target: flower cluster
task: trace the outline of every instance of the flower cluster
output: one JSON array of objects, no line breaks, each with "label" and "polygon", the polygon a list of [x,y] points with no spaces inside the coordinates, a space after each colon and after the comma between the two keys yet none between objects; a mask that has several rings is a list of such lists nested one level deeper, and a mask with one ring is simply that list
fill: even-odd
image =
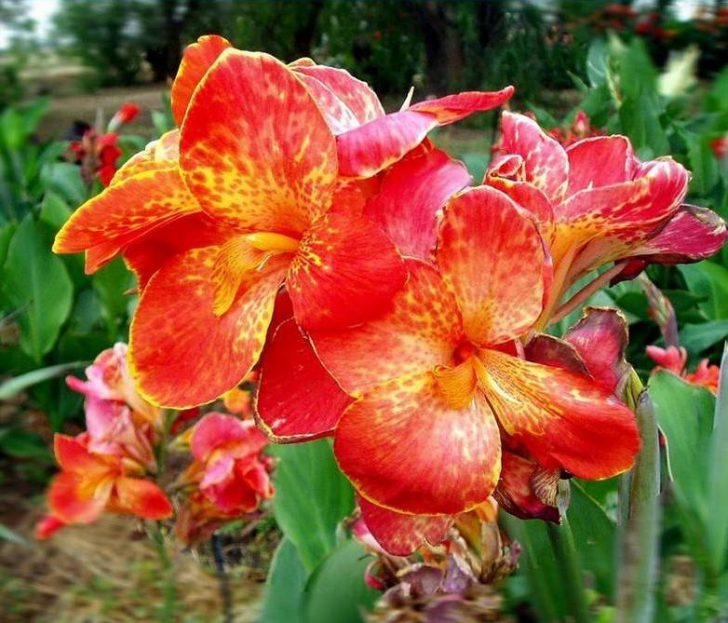
[{"label": "flower cluster", "polygon": [[[466,168],[426,138],[431,130],[505,103],[514,90],[467,92],[412,104],[386,115],[374,91],[345,71],[302,59],[286,65],[268,55],[235,50],[221,37],[209,36],[188,48],[172,89],[172,108],[180,128],[164,135],[119,170],[107,189],[75,212],[55,239],[57,253],[85,252],[89,273],[120,254],[137,276],[141,295],[131,329],[130,368],[141,394],[152,404],[181,409],[209,402],[236,387],[255,366],[260,374],[254,417],[272,440],[293,443],[332,435],[338,463],[357,491],[368,530],[391,552],[413,551],[422,541],[438,542],[457,518],[495,496],[508,512],[559,520],[561,478],[604,479],[629,469],[640,446],[636,423],[620,397],[628,368],[623,358],[627,338],[625,320],[614,310],[592,309],[560,340],[544,332],[606,282],[635,277],[647,264],[693,261],[712,255],[726,239],[725,223],[711,211],[684,204],[689,173],[669,157],[642,163],[624,136],[591,137],[564,147],[527,116],[503,113],[501,145],[482,182],[474,186]],[[256,496],[266,497],[256,472],[237,468],[243,448],[220,454],[205,443],[195,454],[205,501],[216,500],[231,481],[257,482]],[[570,299],[566,295],[577,281],[592,280]]]},{"label": "flower cluster", "polygon": [[[181,429],[200,414],[198,409],[172,414],[150,404],[137,393],[127,367],[127,346],[119,342],[113,348],[103,351],[86,370],[86,381],[68,376],[67,386],[85,396],[86,431],[74,437],[58,434],[55,439],[55,455],[62,472],[54,477],[48,492],[49,513],[37,526],[37,537],[47,538],[65,525],[92,523],[104,512],[128,514],[150,520],[166,520],[175,514],[173,499],[178,500],[174,530],[181,543],[196,543],[227,521],[251,516],[273,492],[269,477],[274,462],[262,454],[268,442],[251,420],[243,421],[231,415],[209,412],[186,430]],[[188,444],[192,460],[185,471],[173,478],[160,456]],[[176,440],[166,438],[166,428],[181,433]],[[238,403],[243,402],[247,391],[238,388]]]}]

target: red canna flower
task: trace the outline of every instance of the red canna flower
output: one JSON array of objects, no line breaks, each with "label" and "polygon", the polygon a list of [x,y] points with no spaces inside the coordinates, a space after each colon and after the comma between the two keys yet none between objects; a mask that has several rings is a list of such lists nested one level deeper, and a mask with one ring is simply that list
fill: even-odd
[{"label": "red canna flower", "polygon": [[[362,497],[382,508],[409,514],[455,515],[482,503],[495,490],[501,470],[501,435],[510,447],[524,448],[543,468],[593,479],[609,477],[629,468],[640,445],[632,413],[590,376],[563,367],[526,361],[519,338],[529,332],[540,315],[551,279],[551,268],[536,227],[507,196],[489,187],[477,187],[458,194],[446,208],[435,259],[440,270],[411,259],[409,283],[393,299],[391,311],[383,317],[343,331],[314,330],[310,334],[316,353],[344,391],[356,398],[354,402],[334,383],[318,383],[319,390],[306,409],[303,388],[322,376],[313,351],[295,325],[283,322],[275,333],[263,361],[257,407],[261,424],[273,435],[291,441],[334,433],[334,449],[340,466]],[[284,352],[291,367],[306,371],[283,387]]]},{"label": "red canna flower", "polygon": [[117,145],[118,135],[112,132],[100,134],[93,128],[89,128],[84,134],[80,141],[72,141],[69,146],[69,152],[71,159],[80,164],[82,177],[89,186],[97,176],[104,186],[108,186],[116,171],[117,162],[123,152]]},{"label": "red canna flower", "polygon": [[620,136],[598,137],[579,141],[566,148],[544,133],[532,119],[522,115],[503,113],[501,153],[489,167],[485,182],[507,193],[536,219],[554,261],[554,288],[539,325],[545,326],[562,296],[577,279],[610,262],[618,262],[614,269],[602,276],[602,280],[632,278],[650,261],[668,264],[695,261],[710,256],[720,248],[728,235],[724,221],[710,210],[683,204],[689,177],[686,169],[668,157],[642,163],[634,156],[629,140]]},{"label": "red canna flower", "polygon": [[190,447],[194,460],[183,477],[184,482],[194,482],[206,499],[223,512],[241,514],[255,511],[262,501],[273,496],[273,488],[268,473],[272,467],[272,461],[261,454],[268,442],[265,436],[257,429],[252,421],[242,421],[232,416],[216,413],[209,413],[193,428],[190,440]]},{"label": "red canna flower", "polygon": [[665,349],[651,345],[646,348],[647,354],[659,365],[654,368],[653,372],[663,369],[669,371],[682,378],[689,383],[705,388],[717,395],[720,377],[720,368],[715,365],[711,365],[707,359],[702,359],[694,372],[690,373],[686,371],[687,353],[683,347],[669,346]]},{"label": "red canna flower", "polygon": [[[131,328],[130,363],[142,395],[153,403],[178,408],[210,401],[238,384],[255,364],[262,350],[279,288],[285,281],[296,320],[306,327],[350,325],[381,312],[406,279],[405,267],[393,243],[362,211],[356,188],[343,188],[338,182],[336,142],[315,101],[293,71],[268,55],[228,49],[204,68],[194,62],[207,45],[198,44],[185,58],[173,91],[173,106],[179,116],[185,92],[189,97],[180,134],[169,134],[121,169],[107,190],[81,207],[58,234],[54,248],[58,252],[87,251],[87,270],[93,270],[121,251],[139,276],[143,291]],[[195,75],[200,85],[189,90]]]},{"label": "red canna flower", "polygon": [[131,122],[137,117],[140,112],[140,108],[135,104],[131,102],[125,102],[113,116],[108,125],[108,131],[111,132],[115,131],[121,126]]},{"label": "red canna flower", "polygon": [[75,438],[57,434],[55,438],[55,456],[62,470],[52,481],[48,493],[50,515],[41,520],[36,533],[42,538],[48,537],[63,525],[93,523],[104,511],[136,515],[141,518],[158,520],[172,516],[172,506],[163,491],[154,483],[138,476],[143,475],[144,468],[130,458],[92,452],[88,449],[88,438],[83,435]]}]

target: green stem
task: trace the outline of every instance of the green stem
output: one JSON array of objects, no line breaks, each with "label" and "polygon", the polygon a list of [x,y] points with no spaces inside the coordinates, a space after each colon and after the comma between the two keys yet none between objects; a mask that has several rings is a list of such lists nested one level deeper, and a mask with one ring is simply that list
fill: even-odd
[{"label": "green stem", "polygon": [[162,623],[174,623],[176,619],[176,588],[174,580],[173,565],[167,549],[164,536],[160,525],[156,522],[148,522],[148,534],[155,546],[162,567],[163,583],[163,602],[159,614],[159,621]]},{"label": "green stem", "polygon": [[659,497],[660,463],[657,423],[653,406],[647,393],[641,390],[640,380],[634,374],[632,385],[628,392],[636,406],[635,410],[642,443],[642,448],[633,469],[629,486],[620,487],[620,508],[628,511],[620,515],[619,552],[615,623],[651,623],[654,616],[659,552],[660,517],[661,513]]},{"label": "green stem", "polygon": [[570,614],[575,623],[587,623],[591,620],[587,603],[580,563],[568,519],[564,515],[561,525],[557,525],[547,522],[546,527],[552,549],[562,575],[562,579],[569,602]]}]

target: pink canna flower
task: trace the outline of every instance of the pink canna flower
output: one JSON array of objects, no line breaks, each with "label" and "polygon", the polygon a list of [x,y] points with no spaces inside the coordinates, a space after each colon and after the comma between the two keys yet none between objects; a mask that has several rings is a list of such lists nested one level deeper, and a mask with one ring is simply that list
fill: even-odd
[{"label": "pink canna flower", "polygon": [[686,368],[687,360],[687,353],[684,347],[669,346],[665,349],[651,345],[646,348],[647,353],[658,365],[654,368],[653,372],[663,369],[669,371],[694,385],[703,387],[717,394],[720,376],[720,368],[715,365],[711,365],[707,359],[700,360],[695,372],[687,372]]}]

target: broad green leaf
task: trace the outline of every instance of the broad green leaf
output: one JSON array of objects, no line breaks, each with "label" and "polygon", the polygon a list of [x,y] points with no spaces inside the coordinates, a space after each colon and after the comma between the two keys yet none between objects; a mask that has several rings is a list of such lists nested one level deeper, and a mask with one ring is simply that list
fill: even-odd
[{"label": "broad green leaf", "polygon": [[705,527],[709,517],[706,482],[708,478],[715,398],[708,390],[689,384],[670,372],[661,371],[652,376],[647,387],[654,406],[659,425],[667,440],[667,447],[673,479],[674,497],[686,535],[695,549],[694,556],[699,559],[705,556]]},{"label": "broad green leaf", "polygon": [[72,211],[67,202],[59,195],[53,192],[47,192],[45,195],[41,204],[40,215],[40,220],[47,224],[54,231],[58,231],[71,215]]},{"label": "broad green leaf", "polygon": [[711,261],[704,261],[694,264],[682,265],[678,267],[690,290],[695,294],[707,297],[705,302],[699,304],[699,309],[711,320],[728,319],[728,269]]},{"label": "broad green leaf", "polygon": [[48,447],[41,437],[36,434],[29,432],[19,428],[6,429],[0,437],[0,451],[17,458],[29,458],[50,460],[51,456]]},{"label": "broad green leaf", "polygon": [[92,282],[95,291],[97,292],[102,305],[102,312],[111,330],[119,325],[125,319],[129,296],[125,293],[133,286],[134,281],[133,277],[124,264],[121,258],[117,258],[93,275]]},{"label": "broad green leaf", "polygon": [[710,321],[699,324],[687,324],[680,330],[680,343],[692,354],[699,354],[711,346],[717,343],[728,336],[728,319],[724,320]]},{"label": "broad green leaf", "polygon": [[259,623],[304,623],[303,613],[304,591],[309,574],[300,559],[296,548],[290,540],[284,537],[275,552],[267,578],[263,604],[263,610]]},{"label": "broad green leaf", "polygon": [[68,317],[71,308],[73,292],[72,284],[62,260],[51,253],[49,237],[42,224],[36,222],[29,216],[21,223],[10,244],[3,274],[3,288],[5,297],[19,312],[18,319],[21,330],[21,348],[38,362],[53,347],[61,327]]},{"label": "broad green leaf", "polygon": [[592,87],[598,87],[606,84],[608,71],[609,54],[608,46],[604,39],[595,39],[591,44],[589,48],[586,63],[586,70],[587,76]]},{"label": "broad green leaf", "polygon": [[0,523],[0,540],[10,541],[16,544],[22,545],[26,545],[28,544],[26,540],[15,532],[6,526]]},{"label": "broad green leaf", "polygon": [[367,586],[364,578],[366,569],[373,558],[367,554],[359,543],[350,539],[336,549],[313,573],[307,584],[305,599],[305,623],[363,623],[362,610],[371,609],[381,593]]},{"label": "broad green leaf", "polygon": [[43,169],[41,175],[42,181],[47,190],[55,192],[68,202],[72,206],[77,207],[85,201],[86,197],[86,189],[82,180],[79,166],[66,162],[53,162],[47,164]]},{"label": "broad green leaf", "polygon": [[643,153],[642,149],[649,149],[651,154],[655,156],[667,154],[670,150],[667,138],[659,120],[660,110],[655,97],[641,96],[636,98],[631,97],[624,100],[619,110],[619,117],[623,133],[629,137],[635,149]]},{"label": "broad green leaf", "polygon": [[721,374],[718,394],[714,416],[714,428],[710,453],[708,479],[708,507],[711,511],[707,537],[710,559],[715,576],[720,574],[725,568],[728,551],[728,505],[726,501],[728,497],[728,470],[726,466],[726,456],[728,456],[728,348],[724,347],[724,351],[721,364]]},{"label": "broad green leaf", "polygon": [[336,533],[339,522],[354,510],[354,495],[352,487],[340,471],[335,461],[330,441],[324,439],[305,443],[273,446],[271,453],[279,459],[274,478],[276,493],[274,500],[274,511],[276,519],[283,532],[297,547],[301,560],[310,572],[336,547]]},{"label": "broad green leaf", "polygon": [[720,176],[718,161],[713,153],[708,140],[703,137],[694,137],[691,135],[690,147],[688,153],[688,160],[692,176],[690,187],[691,192],[704,196],[708,194],[718,183]]},{"label": "broad green leaf", "polygon": [[35,370],[7,380],[0,383],[0,400],[6,400],[18,394],[31,386],[65,374],[73,370],[81,368],[88,364],[88,362],[75,362],[56,365]]},{"label": "broad green leaf", "polygon": [[14,223],[6,223],[0,230],[0,270],[1,270],[5,262],[10,243],[17,227]]}]

